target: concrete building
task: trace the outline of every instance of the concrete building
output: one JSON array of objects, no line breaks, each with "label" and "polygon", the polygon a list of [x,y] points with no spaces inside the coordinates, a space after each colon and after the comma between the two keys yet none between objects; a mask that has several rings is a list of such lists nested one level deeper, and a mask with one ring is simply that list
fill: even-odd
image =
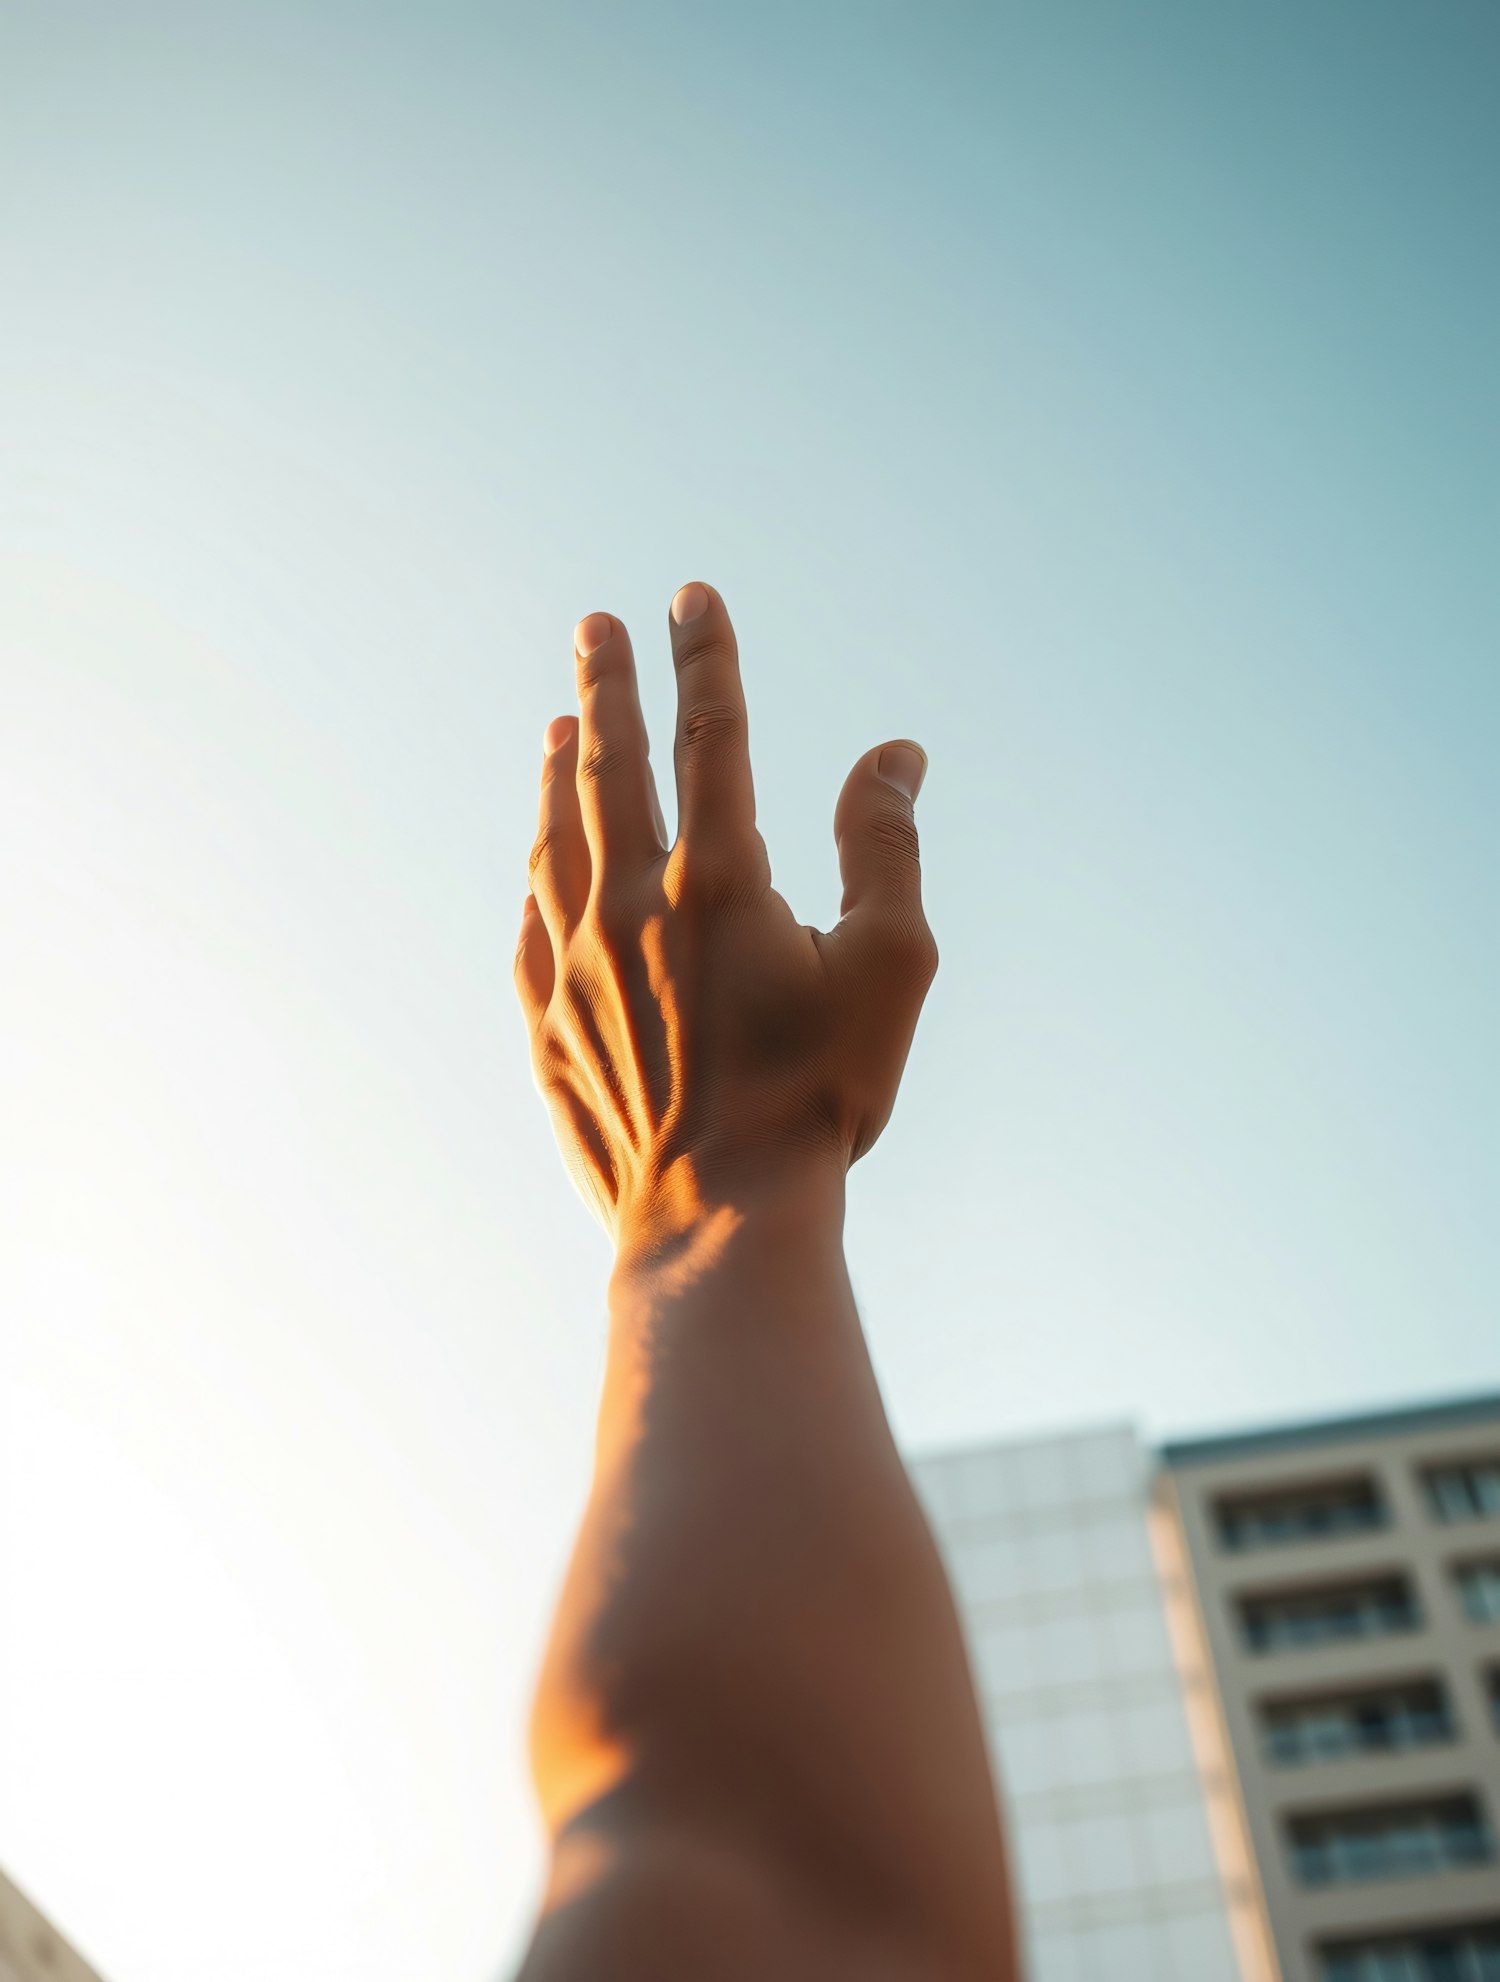
[{"label": "concrete building", "polygon": [[1500,1397],[1167,1446],[1159,1488],[1185,1543],[1284,1982],[1500,1982],[1500,1869],[1495,1834],[1500,1784]]},{"label": "concrete building", "polygon": [[1152,1454],[1128,1428],[932,1455],[912,1466],[958,1592],[1008,1815],[1034,1982],[1500,1982],[1500,1427],[1500,1398],[1176,1444]]}]

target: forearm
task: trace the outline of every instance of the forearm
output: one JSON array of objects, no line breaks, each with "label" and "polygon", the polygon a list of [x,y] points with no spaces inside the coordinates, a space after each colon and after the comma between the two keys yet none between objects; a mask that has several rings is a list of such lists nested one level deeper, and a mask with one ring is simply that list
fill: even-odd
[{"label": "forearm", "polygon": [[534,1754],[544,1809],[556,1834],[582,1818],[613,1830],[655,1826],[740,1845],[853,1911],[887,1906],[894,1925],[937,1929],[984,1974],[983,1959],[1010,1945],[995,1799],[958,1621],[935,1547],[890,1434],[853,1301],[842,1250],[842,1182],[821,1178],[763,1198],[732,1227],[696,1234],[698,1256],[626,1260],[612,1280],[610,1345],[598,1442],[598,1470],[542,1676],[534,1722]]}]

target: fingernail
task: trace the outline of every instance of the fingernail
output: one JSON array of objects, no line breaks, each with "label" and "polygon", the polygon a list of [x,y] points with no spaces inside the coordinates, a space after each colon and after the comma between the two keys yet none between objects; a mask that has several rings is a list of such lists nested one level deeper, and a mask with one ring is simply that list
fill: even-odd
[{"label": "fingernail", "polygon": [[544,751],[549,756],[561,748],[568,739],[571,728],[570,718],[561,715],[550,722],[544,735]]},{"label": "fingernail", "polygon": [[679,589],[672,601],[671,614],[675,623],[680,626],[697,619],[706,611],[710,596],[701,584],[691,583]]},{"label": "fingernail", "polygon": [[914,802],[926,775],[928,760],[925,751],[917,744],[910,742],[891,744],[882,749],[877,761],[877,773],[889,783],[899,789]]},{"label": "fingernail", "polygon": [[611,615],[597,611],[580,620],[575,630],[575,649],[580,657],[586,657],[603,645],[614,629]]}]

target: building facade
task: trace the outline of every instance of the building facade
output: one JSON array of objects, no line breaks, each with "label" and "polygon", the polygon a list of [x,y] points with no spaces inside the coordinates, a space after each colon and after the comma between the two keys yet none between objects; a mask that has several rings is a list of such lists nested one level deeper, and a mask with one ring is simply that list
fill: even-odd
[{"label": "building facade", "polygon": [[912,1466],[959,1597],[1007,1814],[1033,1982],[1500,1982],[1500,1398],[1148,1448],[1127,1428],[931,1455]]},{"label": "building facade", "polygon": [[1500,1503],[1500,1398],[1168,1446],[1158,1487],[1185,1542],[1284,1982],[1500,1982]]}]

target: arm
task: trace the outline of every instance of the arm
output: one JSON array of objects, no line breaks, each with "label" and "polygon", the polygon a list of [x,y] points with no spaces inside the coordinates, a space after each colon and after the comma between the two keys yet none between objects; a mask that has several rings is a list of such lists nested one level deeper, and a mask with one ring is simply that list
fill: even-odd
[{"label": "arm", "polygon": [[870,1982],[1009,1982],[1018,1974],[996,1800],[958,1620],[935,1547],[891,1438],[853,1302],[842,1247],[845,1172],[885,1126],[936,955],[921,909],[912,808],[923,760],[909,745],[868,752],[848,779],[834,821],[845,885],[843,919],[827,936],[801,926],[773,889],[755,818],[734,634],[718,596],[694,585],[674,600],[679,840],[665,846],[625,629],[602,614],[581,623],[578,667],[581,719],[553,723],[517,975],[538,1074],[574,1178],[617,1244],[594,1483],[544,1662],[531,1725],[535,1782],[554,1848],[546,1900],[521,1982],[644,1982],[657,1976],[870,1978]]}]

